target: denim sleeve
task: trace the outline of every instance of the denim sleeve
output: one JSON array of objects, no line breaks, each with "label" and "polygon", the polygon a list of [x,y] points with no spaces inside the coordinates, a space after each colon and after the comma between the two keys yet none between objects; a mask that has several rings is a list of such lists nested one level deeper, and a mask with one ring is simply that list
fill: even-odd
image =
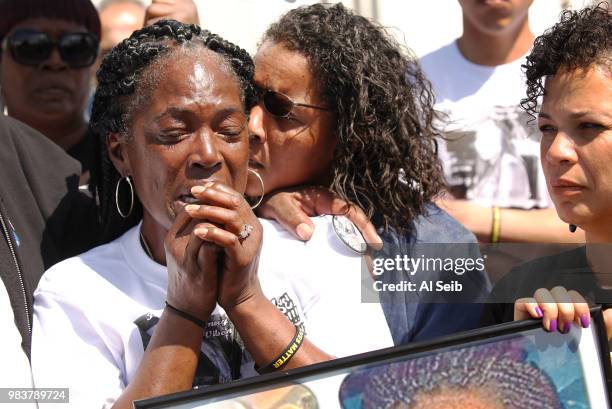
[{"label": "denim sleeve", "polygon": [[[433,282],[442,281],[446,282],[459,281],[463,287],[460,294],[442,296],[426,291],[410,291],[386,292],[380,294],[382,306],[395,343],[397,345],[417,341],[427,340],[478,327],[484,302],[490,290],[490,284],[485,270],[469,269],[458,277],[455,271],[436,269],[411,276],[399,271],[386,272],[381,278],[384,283],[396,283],[403,280],[413,282],[419,289],[423,281]],[[424,254],[432,257],[448,259],[460,257],[476,259],[481,256],[475,237],[454,219],[435,205],[429,204],[426,214],[416,219],[409,234],[401,236],[392,231],[381,232],[385,245],[381,257],[394,257],[398,254],[416,258]]]}]

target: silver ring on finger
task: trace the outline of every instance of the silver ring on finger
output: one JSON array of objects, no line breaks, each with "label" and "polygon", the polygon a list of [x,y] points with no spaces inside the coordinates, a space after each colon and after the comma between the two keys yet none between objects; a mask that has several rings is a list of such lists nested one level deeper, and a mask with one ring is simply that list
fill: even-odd
[{"label": "silver ring on finger", "polygon": [[239,238],[241,242],[250,236],[250,235],[253,231],[254,227],[252,225],[248,224],[244,224],[242,228],[242,229],[238,235]]}]

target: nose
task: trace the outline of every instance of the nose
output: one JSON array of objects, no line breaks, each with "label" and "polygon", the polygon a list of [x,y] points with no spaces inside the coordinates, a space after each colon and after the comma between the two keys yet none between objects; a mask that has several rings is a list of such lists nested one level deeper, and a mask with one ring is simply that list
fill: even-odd
[{"label": "nose", "polygon": [[56,71],[63,70],[68,68],[68,66],[61,56],[57,47],[58,46],[54,46],[51,51],[51,53],[47,59],[41,64],[41,68]]},{"label": "nose", "polygon": [[570,136],[563,132],[558,131],[554,136],[549,143],[546,143],[546,138],[542,138],[542,157],[547,163],[556,165],[565,164],[571,164],[577,162],[577,155],[574,142]]},{"label": "nose", "polygon": [[190,175],[195,178],[204,178],[215,172],[222,166],[223,160],[223,156],[217,146],[217,139],[213,136],[211,132],[204,130],[198,134],[190,148],[190,152],[187,163],[188,171],[198,173],[196,174]]},{"label": "nose", "polygon": [[264,109],[261,104],[263,103],[260,102],[251,108],[248,127],[249,125],[250,145],[259,144],[265,144],[267,138],[264,123],[264,116],[265,114]]}]

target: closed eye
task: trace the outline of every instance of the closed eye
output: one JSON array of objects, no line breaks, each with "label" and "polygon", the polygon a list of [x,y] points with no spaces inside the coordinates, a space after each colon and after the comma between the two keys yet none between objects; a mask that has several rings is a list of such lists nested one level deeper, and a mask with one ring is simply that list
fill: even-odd
[{"label": "closed eye", "polygon": [[219,124],[218,128],[215,132],[225,138],[230,140],[239,139],[242,134],[245,130],[248,123],[248,119],[244,119],[243,117],[239,119],[234,117],[228,117],[223,121]]},{"label": "closed eye", "polygon": [[580,124],[580,128],[585,129],[603,129],[604,127],[603,125],[595,123],[589,122],[584,122]]},{"label": "closed eye", "polygon": [[542,124],[544,125],[540,125],[539,128],[540,132],[544,134],[547,133],[555,131],[555,127],[549,124]]},{"label": "closed eye", "polygon": [[190,132],[186,129],[170,129],[168,130],[163,130],[159,132],[158,138],[162,143],[167,144],[171,144],[179,142],[189,136]]}]

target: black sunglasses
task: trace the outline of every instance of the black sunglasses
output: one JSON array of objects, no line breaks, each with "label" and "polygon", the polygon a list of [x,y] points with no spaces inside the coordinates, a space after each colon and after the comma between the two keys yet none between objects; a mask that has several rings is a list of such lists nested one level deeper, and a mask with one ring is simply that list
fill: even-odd
[{"label": "black sunglasses", "polygon": [[325,111],[330,111],[330,109],[318,106],[302,103],[296,103],[287,96],[281,93],[269,90],[259,90],[261,99],[263,100],[264,107],[268,113],[277,117],[286,118],[290,115],[293,109],[297,106],[315,109]]},{"label": "black sunglasses", "polygon": [[90,66],[95,62],[98,53],[99,41],[96,35],[88,32],[77,32],[65,33],[57,40],[52,39],[49,35],[38,30],[30,29],[17,29],[10,36],[6,37],[3,43],[3,49],[8,49],[13,59],[19,64],[31,66],[38,66],[49,58],[54,47],[57,47],[62,60],[72,68],[82,68]]}]

